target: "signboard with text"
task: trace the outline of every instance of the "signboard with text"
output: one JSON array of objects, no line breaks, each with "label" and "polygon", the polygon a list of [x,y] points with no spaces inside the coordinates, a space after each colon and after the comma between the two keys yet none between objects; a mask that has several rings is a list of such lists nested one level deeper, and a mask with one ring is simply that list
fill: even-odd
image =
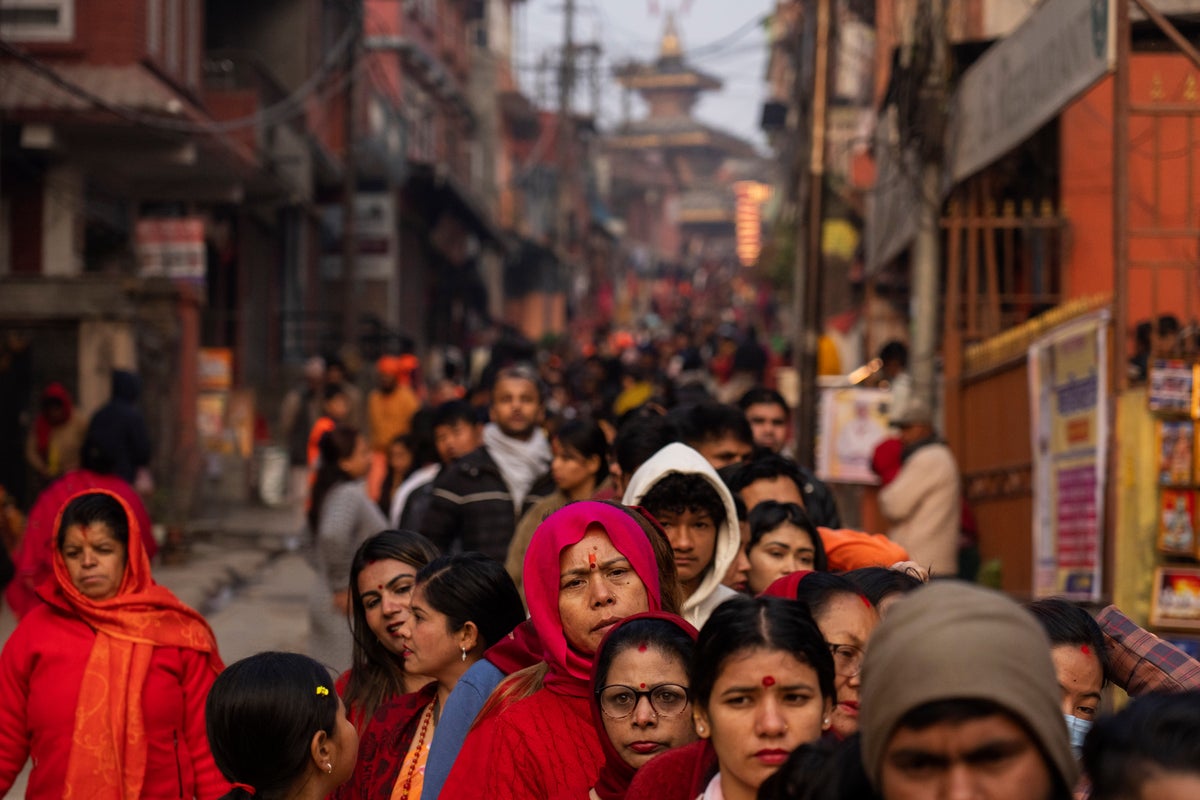
[{"label": "signboard with text", "polygon": [[1028,362],[1031,408],[1034,494],[1033,539],[1035,597],[1058,595],[1081,601],[1100,600],[1109,404],[1106,367],[1109,314],[1106,309],[1066,323],[1031,345]]},{"label": "signboard with text", "polygon": [[952,122],[948,143],[949,176],[953,182],[961,181],[1008,152],[1056,116],[1070,102],[1116,66],[1114,0],[1044,0],[1013,33],[987,50],[964,74],[955,93]]}]

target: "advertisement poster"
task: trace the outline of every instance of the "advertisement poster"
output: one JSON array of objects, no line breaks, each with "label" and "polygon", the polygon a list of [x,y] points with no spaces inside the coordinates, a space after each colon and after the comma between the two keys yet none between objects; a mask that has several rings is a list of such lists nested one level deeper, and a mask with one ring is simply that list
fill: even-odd
[{"label": "advertisement poster", "polygon": [[1067,322],[1031,345],[1028,362],[1031,399],[1034,484],[1033,541],[1035,596],[1062,595],[1081,602],[1100,600],[1107,444],[1108,394],[1106,365],[1108,313],[1107,309]]},{"label": "advertisement poster", "polygon": [[817,474],[822,480],[839,483],[878,484],[878,476],[871,470],[871,458],[877,445],[889,436],[888,417],[890,390],[863,388],[828,387],[820,389],[819,426],[820,435],[816,456]]}]

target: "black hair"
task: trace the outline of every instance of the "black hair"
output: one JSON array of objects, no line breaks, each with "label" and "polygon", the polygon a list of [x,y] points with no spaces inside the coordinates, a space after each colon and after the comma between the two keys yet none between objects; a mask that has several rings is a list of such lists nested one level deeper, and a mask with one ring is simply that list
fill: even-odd
[{"label": "black hair", "polygon": [[753,442],[752,430],[741,409],[723,403],[705,402],[673,409],[668,415],[678,428],[681,440],[692,447],[714,440],[729,436],[751,446]]},{"label": "black hair", "polygon": [[866,600],[862,592],[850,581],[842,575],[826,572],[812,572],[797,583],[797,599],[807,605],[814,618],[822,616],[833,599],[840,595],[849,595]]},{"label": "black hair", "polygon": [[804,492],[804,480],[798,464],[794,460],[778,454],[759,451],[749,460],[737,465],[737,470],[731,470],[727,476],[723,473],[727,484],[733,493],[740,493],[742,489],[759,480],[785,478],[792,480],[802,497]]},{"label": "black hair", "polygon": [[1154,327],[1153,323],[1149,321],[1143,321],[1138,323],[1135,329],[1135,339],[1139,347],[1149,348],[1152,342]]},{"label": "black hair", "polygon": [[1068,787],[1044,749],[1039,738],[1025,721],[1007,708],[993,701],[975,698],[952,698],[929,702],[912,709],[900,718],[891,732],[886,733],[889,740],[896,730],[904,727],[918,732],[940,723],[962,723],[981,718],[997,715],[1005,716],[1023,729],[1038,750],[1052,779],[1053,785],[1050,796],[1051,800],[1073,800],[1073,787]]},{"label": "black hair", "polygon": [[546,388],[536,368],[529,363],[519,362],[501,368],[496,372],[494,380],[491,384],[489,393],[494,395],[495,389],[502,380],[522,380],[530,382],[535,388],[539,404],[544,404],[546,397]]},{"label": "black hair", "polygon": [[1063,645],[1077,646],[1087,646],[1094,652],[1101,666],[1104,682],[1108,681],[1109,662],[1104,634],[1095,620],[1087,611],[1062,598],[1052,597],[1026,603],[1025,607],[1034,617],[1046,633],[1052,647]]},{"label": "black hair", "polygon": [[607,478],[609,473],[607,459],[608,443],[603,430],[597,423],[589,419],[567,420],[557,431],[553,437],[564,447],[574,450],[586,459],[594,456],[598,457],[599,467],[594,477],[595,483],[599,484]]},{"label": "black hair", "polygon": [[881,350],[879,356],[880,360],[885,363],[897,363],[903,366],[907,366],[909,353],[908,348],[903,342],[896,340],[892,340],[885,344]]},{"label": "black hair", "polygon": [[758,386],[752,388],[743,394],[738,402],[738,407],[744,412],[752,405],[770,404],[781,407],[786,414],[790,414],[790,409],[782,395],[778,391],[764,387]]},{"label": "black hair", "polygon": [[611,665],[616,656],[635,646],[648,645],[678,660],[686,671],[695,647],[695,642],[683,629],[668,620],[648,618],[631,621],[620,626],[605,642],[595,657],[594,671],[596,688],[600,690],[606,683]]},{"label": "black hair", "polygon": [[360,713],[363,724],[370,719],[381,704],[388,699],[405,693],[403,664],[379,640],[369,628],[358,582],[359,575],[371,563],[387,559],[399,561],[414,568],[414,574],[438,557],[437,548],[423,534],[405,530],[385,530],[366,539],[354,553],[349,572],[350,624],[352,635],[352,667],[344,694],[346,704]]},{"label": "black hair", "polygon": [[322,393],[323,401],[327,402],[337,396],[346,396],[346,391],[344,385],[341,383],[330,383],[325,385]]},{"label": "black hair", "polygon": [[446,616],[449,632],[459,631],[467,622],[473,622],[477,628],[483,649],[495,644],[526,619],[524,607],[518,590],[502,564],[476,551],[449,556],[442,556],[432,561],[418,572],[415,583],[420,586],[426,600],[433,609]]},{"label": "black hair", "polygon": [[886,598],[897,593],[906,594],[924,585],[921,579],[908,572],[884,567],[873,566],[859,568],[842,574],[848,580],[877,607]]},{"label": "black hair", "polygon": [[410,431],[405,435],[407,444],[413,456],[413,466],[417,467],[440,462],[436,447],[434,432],[434,411],[427,407],[422,407],[413,416],[410,423]]},{"label": "black hair", "polygon": [[432,427],[434,429],[445,426],[451,426],[460,421],[472,425],[481,424],[480,413],[466,400],[452,400],[442,403],[433,410]]},{"label": "black hair", "polygon": [[795,503],[783,503],[773,500],[762,501],[749,513],[750,539],[746,547],[747,554],[764,536],[787,522],[805,531],[812,541],[814,553],[814,570],[822,572],[828,570],[828,560],[821,537],[805,510]]},{"label": "black hair", "polygon": [[832,737],[825,737],[815,742],[804,743],[794,750],[785,763],[761,785],[758,795],[759,800],[877,800],[878,796],[870,783],[862,764],[861,737],[856,733],[841,742]]},{"label": "black hair", "polygon": [[125,508],[119,500],[105,492],[90,492],[76,497],[68,503],[62,512],[59,526],[56,535],[55,545],[57,549],[62,549],[68,529],[76,525],[85,527],[97,523],[103,523],[111,530],[114,539],[127,548],[130,534],[129,521]]},{"label": "black hair", "polygon": [[217,676],[208,693],[205,708],[205,720],[210,750],[217,767],[227,780],[252,787],[254,792],[236,789],[224,796],[266,798],[283,795],[304,777],[311,755],[313,736],[321,730],[331,737],[337,725],[338,699],[333,680],[327,669],[310,657],[295,653],[263,652],[233,663]]},{"label": "black hair", "polygon": [[340,462],[352,456],[358,443],[360,432],[352,426],[338,425],[321,436],[318,443],[319,463],[313,483],[310,496],[310,505],[307,517],[312,535],[317,536],[320,517],[325,499],[331,489],[341,483],[352,480],[351,476],[342,469]]},{"label": "black hair", "polygon": [[664,447],[680,440],[678,432],[672,422],[662,415],[637,415],[630,417],[634,412],[628,412],[622,419],[613,443],[614,457],[624,476],[629,477],[643,464]]},{"label": "black hair", "polygon": [[1158,317],[1157,322],[1157,334],[1161,337],[1176,335],[1181,331],[1181,325],[1179,320],[1175,315],[1169,314],[1163,314]]},{"label": "black hair", "polygon": [[1123,800],[1140,797],[1144,782],[1158,774],[1167,772],[1200,777],[1200,690],[1174,693],[1152,693],[1137,698],[1116,714],[1097,720],[1086,738],[1082,754],[1083,767],[1092,781],[1092,800]]},{"label": "black hair", "polygon": [[651,514],[657,518],[661,513],[706,512],[711,517],[715,527],[719,528],[726,520],[726,509],[718,490],[700,473],[691,473],[669,472],[656,482],[641,498],[640,503]]},{"label": "black hair", "polygon": [[832,655],[806,605],[774,597],[753,598],[738,596],[725,601],[714,610],[701,630],[689,668],[690,686],[697,706],[707,708],[714,685],[725,664],[733,657],[748,650],[761,649],[785,651],[815,670],[822,697],[836,704],[834,665]]}]

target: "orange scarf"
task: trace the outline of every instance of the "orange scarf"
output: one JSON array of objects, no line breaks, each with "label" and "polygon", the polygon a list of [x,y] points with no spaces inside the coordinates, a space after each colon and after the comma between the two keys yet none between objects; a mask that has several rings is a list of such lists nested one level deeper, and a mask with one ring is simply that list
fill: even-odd
[{"label": "orange scarf", "polygon": [[[218,674],[223,668],[212,631],[201,615],[178,600],[167,588],[154,584],[135,514],[119,496],[104,490],[89,490],[71,498],[94,492],[106,493],[122,504],[129,522],[126,571],[115,597],[97,602],[82,595],[73,585],[58,547],[53,550],[54,584],[48,581],[38,592],[47,602],[80,618],[97,632],[86,666],[80,690],[66,775],[64,798],[85,797],[103,800],[132,800],[141,794],[148,752],[143,719],[142,693],[155,646],[193,649],[207,654],[210,666]],[[53,531],[57,531],[61,522],[61,510]]]}]

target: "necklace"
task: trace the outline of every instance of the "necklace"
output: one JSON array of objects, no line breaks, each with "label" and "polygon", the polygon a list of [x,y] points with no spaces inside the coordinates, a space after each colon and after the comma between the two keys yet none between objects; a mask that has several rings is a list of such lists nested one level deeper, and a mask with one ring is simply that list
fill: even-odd
[{"label": "necklace", "polygon": [[411,786],[419,763],[421,759],[421,755],[428,729],[433,717],[433,707],[436,701],[430,703],[422,716],[422,720],[417,740],[402,788],[399,800],[408,800]]}]

